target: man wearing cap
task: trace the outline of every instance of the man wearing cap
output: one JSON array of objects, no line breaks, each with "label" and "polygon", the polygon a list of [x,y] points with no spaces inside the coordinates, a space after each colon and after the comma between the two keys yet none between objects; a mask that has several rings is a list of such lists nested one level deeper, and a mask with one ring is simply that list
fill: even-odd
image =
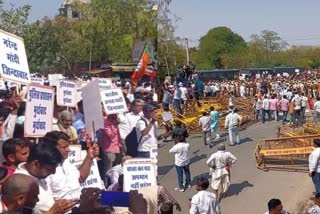
[{"label": "man wearing cap", "polygon": [[150,153],[149,151],[152,146],[156,146],[157,144],[157,127],[156,123],[157,119],[156,112],[156,107],[150,104],[147,104],[143,106],[143,110],[144,116],[137,122],[136,127],[137,136],[138,144],[138,150],[137,148],[138,153],[138,157],[148,158],[150,157]]},{"label": "man wearing cap", "polygon": [[316,193],[320,193],[320,147],[320,139],[314,139],[314,144],[315,148],[312,152],[309,157],[309,176],[311,177],[314,184]]},{"label": "man wearing cap", "polygon": [[230,179],[229,177],[231,164],[234,164],[237,160],[237,159],[234,155],[229,152],[225,151],[225,145],[222,143],[218,145],[218,151],[210,156],[210,157],[206,162],[210,168],[210,174],[212,174],[212,181],[211,185],[217,198],[218,196],[218,191],[221,185],[222,187],[222,194],[224,194],[228,189],[230,185]]},{"label": "man wearing cap", "polygon": [[181,114],[183,113],[181,107],[180,103],[181,101],[182,92],[180,88],[181,87],[184,85],[180,82],[178,85],[179,86],[175,89],[173,99],[173,107],[176,108],[177,111]]}]

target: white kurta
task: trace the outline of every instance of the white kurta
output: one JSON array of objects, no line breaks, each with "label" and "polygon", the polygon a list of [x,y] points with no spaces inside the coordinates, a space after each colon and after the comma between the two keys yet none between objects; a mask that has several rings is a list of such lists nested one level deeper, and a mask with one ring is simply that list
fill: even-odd
[{"label": "white kurta", "polygon": [[236,162],[237,158],[229,152],[223,151],[217,151],[216,153],[212,154],[208,160],[207,159],[207,163],[210,167],[215,166],[215,170],[213,171],[212,172],[212,183],[211,185],[213,189],[218,190],[220,186],[221,184],[223,188],[223,193],[226,192],[230,185],[229,177],[228,174],[229,174],[227,170],[226,171],[226,167],[228,164],[230,165]]},{"label": "white kurta", "polygon": [[214,193],[204,190],[202,190],[192,197],[191,203],[190,214],[219,214],[221,213],[220,208],[215,195]]}]

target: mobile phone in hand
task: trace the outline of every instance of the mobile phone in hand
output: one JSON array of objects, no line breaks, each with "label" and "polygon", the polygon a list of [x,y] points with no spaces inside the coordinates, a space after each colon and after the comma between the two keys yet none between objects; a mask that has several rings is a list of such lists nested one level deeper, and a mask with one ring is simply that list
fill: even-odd
[{"label": "mobile phone in hand", "polygon": [[101,205],[105,205],[119,207],[129,207],[129,192],[119,192],[103,191],[101,194]]}]

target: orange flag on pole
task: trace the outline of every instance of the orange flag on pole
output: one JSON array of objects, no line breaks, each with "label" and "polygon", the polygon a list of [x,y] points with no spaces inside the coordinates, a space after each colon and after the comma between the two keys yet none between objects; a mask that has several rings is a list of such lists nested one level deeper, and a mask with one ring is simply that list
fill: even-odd
[{"label": "orange flag on pole", "polygon": [[144,48],[144,50],[137,66],[137,67],[131,76],[132,83],[135,85],[137,85],[140,78],[145,75],[147,67],[148,61],[149,61],[150,53],[148,48],[147,45]]}]

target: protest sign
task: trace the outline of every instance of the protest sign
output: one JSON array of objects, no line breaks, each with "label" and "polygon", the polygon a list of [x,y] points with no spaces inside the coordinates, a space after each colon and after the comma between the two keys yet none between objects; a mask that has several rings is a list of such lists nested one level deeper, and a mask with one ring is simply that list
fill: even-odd
[{"label": "protest sign", "polygon": [[117,89],[112,89],[101,91],[101,100],[103,103],[104,108],[107,114],[113,114],[125,112],[127,111],[127,106],[124,98],[123,93],[121,89],[115,88]]},{"label": "protest sign", "polygon": [[31,77],[31,83],[37,84],[44,85],[44,78],[35,77]]},{"label": "protest sign", "polygon": [[81,145],[70,145],[69,148],[68,160],[70,160],[70,162],[76,162],[84,160],[84,158],[82,158],[82,150]]},{"label": "protest sign", "polygon": [[150,158],[154,160],[155,163],[157,163],[158,150],[158,146],[156,145],[154,146],[149,147],[150,157]]},{"label": "protest sign", "polygon": [[49,74],[48,77],[49,85],[52,86],[57,86],[59,84],[60,80],[64,79],[63,75],[61,74]]},{"label": "protest sign", "polygon": [[131,190],[136,190],[140,188],[145,187],[153,186],[157,185],[156,178],[155,169],[155,165],[152,163],[137,163],[127,162],[127,161],[123,164],[124,180],[123,192],[128,192]]},{"label": "protest sign", "polygon": [[37,84],[30,84],[28,90],[26,102],[25,120],[24,125],[24,135],[27,137],[42,137],[48,132],[52,131],[53,112],[54,104],[54,88],[46,86],[42,86]]},{"label": "protest sign", "polygon": [[0,59],[1,71],[0,73],[2,78],[16,82],[29,85],[31,81],[29,68],[23,39],[13,34],[0,30]]},{"label": "protest sign", "polygon": [[76,102],[76,86],[75,82],[62,80],[58,82],[57,89],[57,105],[62,106],[71,107],[75,107],[77,103]]},{"label": "protest sign", "polygon": [[[86,188],[90,187],[102,189],[106,189],[105,188],[102,181],[100,176],[98,167],[97,163],[98,162],[94,159],[91,166],[90,172],[87,178],[84,182],[80,183],[81,187],[82,188]],[[75,162],[73,163],[76,168],[79,169],[83,162],[83,160],[81,161]]]},{"label": "protest sign", "polygon": [[0,90],[6,90],[7,89],[5,85],[4,79],[0,79]]},{"label": "protest sign", "polygon": [[99,81],[99,90],[106,90],[110,89],[115,88],[115,87],[112,82],[112,79],[110,78],[93,78],[95,77],[91,78],[93,80],[98,79]]},{"label": "protest sign", "polygon": [[89,133],[93,131],[93,124],[94,122],[96,132],[99,129],[104,127],[104,124],[102,112],[101,99],[99,95],[100,94],[99,89],[99,82],[98,80],[94,80],[89,83],[84,87],[82,89],[82,94],[84,110],[84,115],[86,122],[85,124],[86,132]]}]

